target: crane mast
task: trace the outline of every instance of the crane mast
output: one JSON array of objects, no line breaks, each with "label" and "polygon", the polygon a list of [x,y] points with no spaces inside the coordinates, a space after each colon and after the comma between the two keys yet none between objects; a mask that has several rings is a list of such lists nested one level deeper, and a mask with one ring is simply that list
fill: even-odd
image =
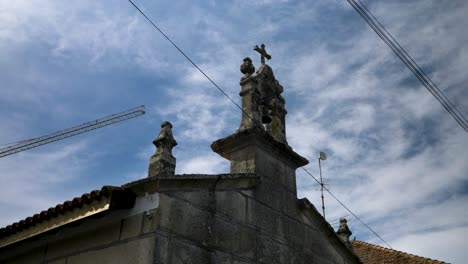
[{"label": "crane mast", "polygon": [[19,141],[15,144],[5,148],[0,149],[0,158],[10,155],[33,148],[41,146],[47,144],[70,137],[80,134],[88,132],[92,130],[98,129],[102,127],[125,121],[145,114],[145,110],[144,105],[139,106],[119,113],[117,113],[101,118],[76,126],[36,138],[25,140]]}]

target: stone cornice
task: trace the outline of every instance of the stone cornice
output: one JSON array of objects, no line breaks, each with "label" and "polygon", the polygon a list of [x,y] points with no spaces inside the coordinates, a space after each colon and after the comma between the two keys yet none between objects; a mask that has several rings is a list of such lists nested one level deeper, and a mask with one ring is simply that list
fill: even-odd
[{"label": "stone cornice", "polygon": [[230,154],[231,154],[233,150],[241,148],[249,144],[258,144],[268,148],[276,154],[294,163],[298,167],[306,165],[310,162],[309,161],[297,153],[288,145],[275,140],[272,136],[262,129],[258,127],[242,130],[227,137],[218,140],[212,143],[211,146],[212,150],[228,160],[231,160]]},{"label": "stone cornice", "polygon": [[152,177],[139,180],[123,185],[124,188],[129,189],[138,194],[174,191],[187,191],[210,190],[223,190],[246,189],[250,189],[256,187],[259,182],[259,177],[253,174],[220,174],[216,175],[196,174],[185,174],[181,175],[175,175],[167,177]]}]

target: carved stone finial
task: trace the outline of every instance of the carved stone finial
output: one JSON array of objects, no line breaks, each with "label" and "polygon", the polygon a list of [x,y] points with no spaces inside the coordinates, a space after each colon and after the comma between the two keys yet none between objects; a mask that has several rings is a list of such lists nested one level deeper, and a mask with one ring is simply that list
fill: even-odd
[{"label": "carved stone finial", "polygon": [[337,233],[338,237],[343,241],[348,248],[352,250],[352,245],[349,239],[349,238],[352,234],[347,224],[347,220],[344,218],[340,218],[340,224],[338,229],[336,233]]},{"label": "carved stone finial", "polygon": [[271,59],[271,55],[268,54],[265,49],[265,45],[262,43],[260,46],[260,48],[258,45],[254,46],[254,50],[260,53],[261,55],[261,64],[265,64],[265,59],[266,57],[269,61]]},{"label": "carved stone finial", "polygon": [[255,68],[253,64],[251,59],[249,57],[245,57],[247,58],[244,58],[243,63],[240,67],[240,71],[245,75],[241,78],[241,81],[249,77],[255,72]]},{"label": "carved stone finial", "polygon": [[269,65],[265,64],[264,58],[271,59],[271,56],[266,52],[264,43],[259,46],[255,45],[254,50],[260,53],[262,63],[256,72],[249,57],[245,58],[244,62],[241,66],[241,72],[245,74],[241,79],[240,83],[241,87],[240,95],[242,98],[242,119],[239,131],[245,130],[254,127],[264,128],[276,141],[287,144],[286,137],[285,117],[287,113],[285,106],[285,100],[281,95],[283,88],[276,79],[272,69]]},{"label": "carved stone finial", "polygon": [[176,159],[172,154],[172,150],[177,144],[176,140],[173,138],[172,129],[172,125],[169,121],[164,121],[161,125],[161,130],[158,136],[153,142],[157,149],[155,154],[151,157],[149,167],[148,177],[162,177],[176,174],[175,173]]}]

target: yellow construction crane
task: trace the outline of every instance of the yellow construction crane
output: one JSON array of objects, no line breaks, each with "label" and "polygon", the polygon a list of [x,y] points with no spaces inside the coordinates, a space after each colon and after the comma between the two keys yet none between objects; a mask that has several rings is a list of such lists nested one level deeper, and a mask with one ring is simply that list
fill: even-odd
[{"label": "yellow construction crane", "polygon": [[10,155],[33,148],[50,143],[93,130],[106,126],[107,126],[143,115],[145,111],[144,105],[118,113],[114,114],[92,121],[47,135],[36,138],[25,140],[19,141],[11,144],[7,147],[0,149],[0,158]]}]

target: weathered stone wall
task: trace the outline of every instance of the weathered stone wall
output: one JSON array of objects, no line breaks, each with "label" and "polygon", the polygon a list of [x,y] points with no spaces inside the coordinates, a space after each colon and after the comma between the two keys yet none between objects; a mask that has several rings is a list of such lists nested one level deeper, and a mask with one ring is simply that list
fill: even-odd
[{"label": "weathered stone wall", "polygon": [[[0,263],[52,263],[56,264],[93,263],[149,263],[153,264],[172,263],[216,263],[225,264],[258,263],[322,263],[358,263],[314,208],[301,208],[292,192],[277,181],[264,177],[256,188],[248,190],[237,189],[227,190],[217,190],[215,184],[210,188],[201,188],[191,191],[167,191],[140,194],[133,209],[114,212],[88,218],[72,225],[60,228],[54,232],[42,235],[34,239],[0,250]],[[147,186],[156,183],[152,181],[139,184]],[[135,189],[142,188],[136,184]]]},{"label": "weathered stone wall", "polygon": [[224,264],[257,263],[319,263],[323,264],[332,263],[359,263],[355,257],[349,252],[330,227],[325,225],[319,214],[312,209],[301,210],[297,202],[290,203],[288,207],[282,207],[286,193],[281,191],[277,185],[266,179],[258,187],[269,189],[272,196],[259,195],[257,190],[206,191],[186,192],[166,192],[160,194],[160,207],[152,213],[157,232],[157,246],[154,263],[220,263]]},{"label": "weathered stone wall", "polygon": [[[262,181],[254,188],[248,191],[239,191],[247,201],[245,208],[248,219],[246,226],[249,230],[249,237],[255,237],[254,256],[243,260],[248,263],[359,263],[358,259],[348,250],[336,235],[331,227],[317,211],[313,205],[304,200],[300,204],[297,198],[296,185],[296,169],[307,164],[307,160],[296,153],[287,145],[277,141],[260,128],[253,128],[244,130],[214,142],[211,146],[213,150],[231,162],[231,173],[253,173]],[[239,199],[237,195],[231,194],[229,200]],[[221,210],[222,205],[215,210]],[[232,257],[238,257],[234,253]]]}]

